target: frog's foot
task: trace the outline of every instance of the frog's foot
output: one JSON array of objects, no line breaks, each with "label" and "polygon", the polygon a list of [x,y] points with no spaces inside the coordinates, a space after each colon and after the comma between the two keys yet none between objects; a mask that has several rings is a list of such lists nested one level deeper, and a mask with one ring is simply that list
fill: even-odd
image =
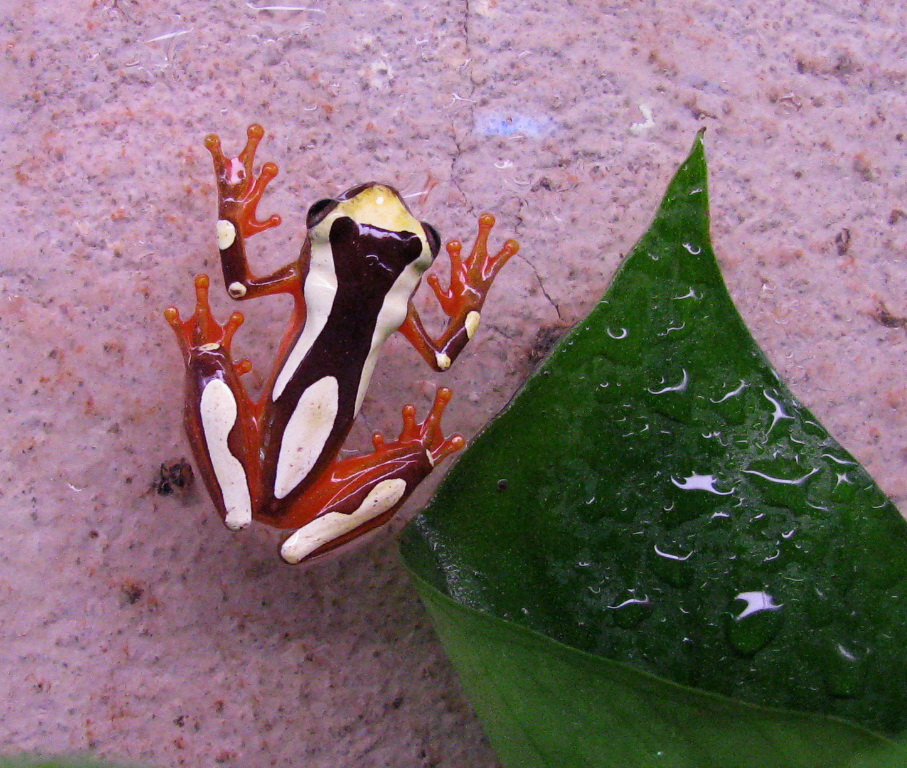
[{"label": "frog's foot", "polygon": [[496,221],[491,214],[485,213],[479,217],[479,231],[469,255],[464,259],[462,255],[462,244],[458,239],[448,242],[446,247],[452,265],[449,288],[443,289],[436,274],[428,275],[427,280],[443,311],[450,319],[447,327],[439,338],[433,339],[425,329],[413,303],[409,304],[407,316],[400,330],[432,367],[439,371],[447,370],[477,330],[486,297],[497,274],[510,258],[518,252],[519,246],[515,240],[507,240],[498,252],[493,256],[488,253],[488,236]]},{"label": "frog's foot", "polygon": [[[472,312],[478,313],[497,274],[510,258],[518,252],[520,246],[514,239],[507,240],[495,256],[488,254],[488,237],[495,223],[494,215],[486,212],[479,217],[477,237],[468,257],[464,260],[462,256],[462,243],[458,240],[449,241],[446,245],[451,264],[451,275],[449,287],[443,290],[437,275],[428,275],[427,281],[434,292],[444,312],[451,318],[465,317]],[[474,322],[477,327],[478,321],[477,317]]]},{"label": "frog's foot", "polygon": [[[230,245],[237,234],[242,238],[247,237],[280,224],[282,219],[274,214],[264,221],[257,220],[257,207],[268,184],[279,173],[276,163],[268,162],[263,165],[259,174],[255,174],[253,165],[257,148],[265,133],[262,126],[254,124],[248,127],[246,145],[237,157],[227,157],[223,152],[220,139],[216,134],[207,135],[205,144],[213,159],[218,188],[220,217],[217,234],[221,250]],[[234,230],[238,225],[239,233]]]},{"label": "frog's foot", "polygon": [[415,420],[416,410],[414,404],[408,404],[402,409],[403,427],[397,442],[385,446],[382,433],[372,435],[377,454],[383,448],[389,449],[396,445],[419,445],[424,451],[427,459],[432,467],[451,454],[465,447],[465,440],[459,433],[445,439],[441,427],[441,420],[445,409],[452,397],[452,390],[446,387],[442,387],[437,390],[433,406],[423,422],[417,424]]},{"label": "frog's foot", "polygon": [[440,424],[444,408],[452,397],[449,388],[440,388],[433,406],[422,424],[415,421],[415,407],[410,404],[403,408],[403,427],[398,440],[386,443],[381,433],[374,433],[373,440],[375,449],[373,453],[336,462],[304,495],[279,525],[283,527],[300,527],[285,540],[281,548],[281,555],[289,564],[311,559],[334,549],[388,522],[399,509],[419,483],[429,474],[437,462],[465,445],[465,439],[459,434],[444,438]]},{"label": "frog's foot", "polygon": [[[214,318],[209,301],[210,278],[205,274],[200,274],[195,279],[196,306],[192,315],[186,320],[182,319],[176,307],[169,307],[164,311],[165,318],[174,330],[178,343],[186,358],[187,364],[196,350],[210,351],[223,347],[226,355],[230,355],[230,348],[234,334],[244,321],[244,315],[239,312],[232,313],[226,323],[222,325]],[[248,359],[233,364],[237,374],[241,375],[250,371],[252,366]]]}]

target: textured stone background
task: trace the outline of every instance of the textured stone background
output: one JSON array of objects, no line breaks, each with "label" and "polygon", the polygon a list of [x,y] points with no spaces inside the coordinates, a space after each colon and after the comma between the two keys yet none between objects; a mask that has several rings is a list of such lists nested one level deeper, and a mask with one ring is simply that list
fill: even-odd
[{"label": "textured stone background", "polygon": [[[202,136],[216,130],[235,152],[253,119],[269,129],[261,154],[282,167],[261,210],[282,213],[285,225],[252,241],[251,256],[264,270],[296,255],[308,204],[367,179],[389,180],[408,194],[430,190],[414,209],[447,236],[469,237],[482,209],[498,214],[497,243],[514,234],[524,248],[500,276],[471,349],[443,378],[428,371],[402,339],[393,340],[368,397],[360,439],[372,429],[396,430],[400,405],[413,398],[424,412],[436,382],[456,389],[447,424],[471,436],[507,401],[548,341],[590,309],[647,221],[699,126],[707,126],[715,242],[732,293],[755,336],[795,391],[902,507],[907,503],[907,320],[906,5],[875,0],[662,3],[328,0],[297,11],[233,1],[103,0],[46,3],[0,1],[0,175],[2,179],[0,281],[2,533],[0,544],[0,751],[84,752],[152,766],[476,767],[497,765],[397,559],[391,533],[320,566],[292,569],[276,560],[274,535],[260,527],[234,537],[215,519],[201,489],[163,498],[151,488],[159,464],[189,454],[180,427],[182,365],[160,309],[172,302],[189,311],[193,273],[216,269],[214,186]],[[287,306],[273,299],[250,305],[240,347],[263,368]],[[230,307],[218,277],[213,295],[223,317]]]}]

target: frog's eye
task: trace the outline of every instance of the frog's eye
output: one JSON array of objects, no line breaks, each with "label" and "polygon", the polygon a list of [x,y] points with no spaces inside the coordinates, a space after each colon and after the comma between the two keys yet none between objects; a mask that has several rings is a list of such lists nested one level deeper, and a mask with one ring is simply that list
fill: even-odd
[{"label": "frog's eye", "polygon": [[422,222],[422,224],[429,247],[433,258],[436,257],[439,252],[441,243],[440,236],[436,229],[429,224]]},{"label": "frog's eye", "polygon": [[336,200],[330,199],[323,199],[314,203],[308,210],[306,222],[308,229],[311,229],[321,222],[332,209],[338,204]]}]

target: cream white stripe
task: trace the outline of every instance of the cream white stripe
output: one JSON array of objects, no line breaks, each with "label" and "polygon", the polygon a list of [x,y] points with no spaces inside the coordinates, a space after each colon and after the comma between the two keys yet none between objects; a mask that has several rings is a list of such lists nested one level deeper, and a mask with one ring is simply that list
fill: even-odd
[{"label": "cream white stripe", "polygon": [[[421,257],[406,267],[397,278],[386,295],[379,312],[370,345],[370,350],[364,363],[357,392],[354,414],[358,415],[381,350],[388,337],[402,325],[406,318],[409,300],[416,289],[426,266]],[[423,249],[423,256],[428,250]]]},{"label": "cream white stripe", "polygon": [[252,519],[251,501],[244,469],[239,460],[229,451],[228,436],[236,421],[238,410],[233,393],[222,379],[212,379],[204,388],[200,403],[202,426],[210,458],[227,513],[225,523],[231,530],[238,530],[249,525]]},{"label": "cream white stripe", "polygon": [[334,425],[338,408],[338,383],[336,378],[328,376],[317,381],[303,392],[283,434],[277,466],[274,494],[277,499],[284,498],[306,477],[320,455]]},{"label": "cream white stripe", "polygon": [[330,244],[327,240],[312,239],[310,269],[304,285],[304,295],[306,306],[306,321],[302,333],[290,353],[275,382],[272,398],[275,402],[279,398],[301,362],[326,324],[337,292],[337,281]]},{"label": "cream white stripe", "polygon": [[357,510],[351,514],[332,512],[318,518],[294,533],[286,540],[281,548],[281,555],[288,563],[297,563],[309,554],[324,545],[355,529],[366,522],[389,510],[400,501],[406,490],[406,482],[398,477],[380,482],[370,491]]}]

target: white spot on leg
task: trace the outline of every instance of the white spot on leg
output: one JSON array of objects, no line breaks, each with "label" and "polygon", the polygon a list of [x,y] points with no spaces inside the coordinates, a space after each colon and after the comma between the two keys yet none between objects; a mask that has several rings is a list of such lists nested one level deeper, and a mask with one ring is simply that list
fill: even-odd
[{"label": "white spot on leg", "polygon": [[222,379],[212,379],[204,388],[200,403],[202,426],[209,455],[227,514],[225,522],[229,529],[238,530],[249,525],[252,519],[251,501],[244,469],[239,460],[231,453],[228,443],[228,436],[236,422],[238,411],[234,394]]},{"label": "white spot on leg", "polygon": [[283,434],[277,466],[274,494],[277,499],[285,498],[307,475],[321,454],[333,427],[338,409],[338,383],[335,377],[324,377],[305,390],[300,398]]},{"label": "white spot on leg", "polygon": [[396,478],[382,481],[370,491],[357,510],[350,514],[334,512],[321,516],[291,535],[281,547],[281,555],[285,561],[296,564],[320,547],[354,530],[361,525],[389,510],[402,499],[406,491],[406,484],[404,480]]},{"label": "white spot on leg", "polygon": [[235,242],[236,236],[236,229],[233,223],[227,220],[222,219],[217,221],[216,228],[216,238],[217,244],[220,250],[224,250],[228,248]]},{"label": "white spot on leg", "polygon": [[449,369],[452,362],[449,356],[443,353],[436,353],[436,361],[439,369],[443,371]]},{"label": "white spot on leg", "polygon": [[464,324],[467,336],[467,338],[471,340],[475,333],[480,323],[480,313],[476,311],[470,311],[466,316]]},{"label": "white spot on leg", "polygon": [[234,282],[229,285],[228,290],[229,295],[234,298],[242,298],[247,294],[247,290],[246,286],[239,282]]}]

